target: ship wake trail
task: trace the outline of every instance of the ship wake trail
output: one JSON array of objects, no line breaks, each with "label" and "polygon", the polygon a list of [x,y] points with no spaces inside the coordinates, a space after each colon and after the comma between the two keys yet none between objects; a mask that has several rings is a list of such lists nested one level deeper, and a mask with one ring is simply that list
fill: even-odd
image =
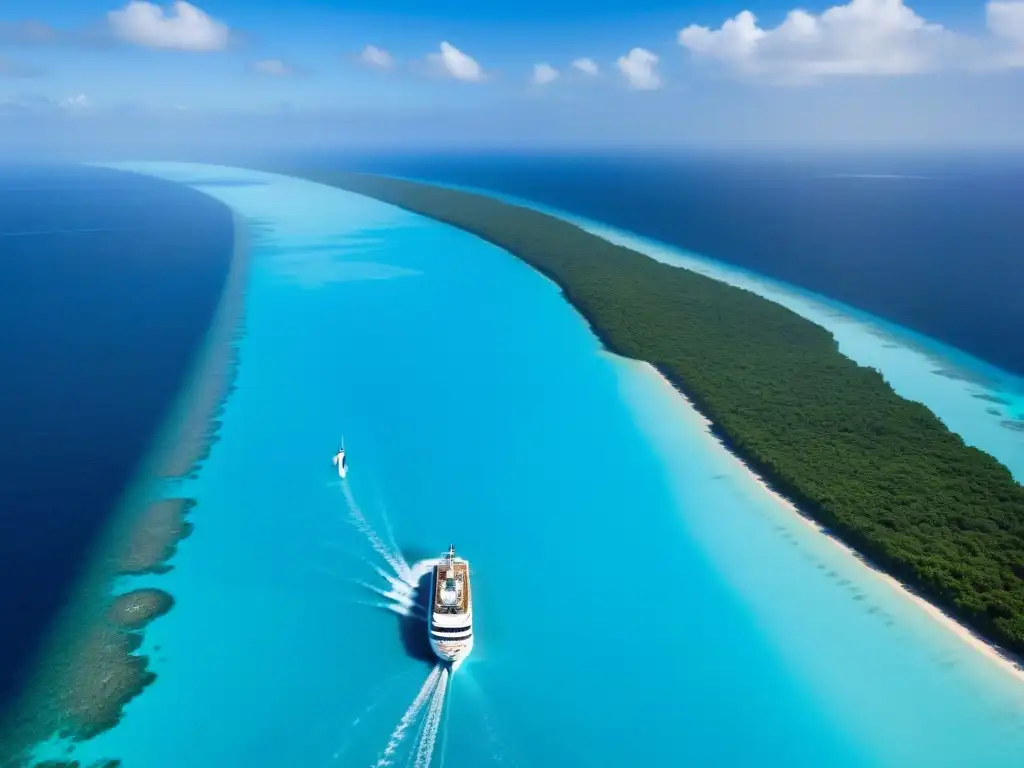
[{"label": "ship wake trail", "polygon": [[416,603],[413,591],[403,584],[405,582],[399,582],[400,587],[394,587],[389,591],[362,581],[355,581],[359,586],[385,598],[387,602],[382,605],[388,609],[404,617],[415,618],[425,620],[426,616]]},{"label": "ship wake trail", "polygon": [[354,604],[370,608],[377,609],[393,613],[401,617],[425,621],[425,617],[423,614],[399,604],[388,601],[367,601],[355,600]]},{"label": "ship wake trail", "polygon": [[447,705],[447,697],[452,696],[452,687],[454,683],[454,674],[457,668],[453,666],[449,669],[448,688],[446,695],[446,700],[441,722],[440,732],[442,740],[440,749],[441,749],[439,768],[444,768],[445,757],[447,753],[448,723],[450,716],[451,707]]},{"label": "ship wake trail", "polygon": [[448,683],[450,675],[449,669],[444,668],[441,673],[430,699],[424,724],[415,758],[414,768],[429,768],[433,757],[437,736],[441,727]]},{"label": "ship wake trail", "polygon": [[387,507],[383,500],[383,496],[378,485],[374,482],[373,484],[374,488],[373,492],[378,501],[378,507],[384,526],[385,533],[387,537],[387,541],[395,552],[400,552],[401,550],[396,541],[393,529]]},{"label": "ship wake trail", "polygon": [[433,668],[419,691],[393,731],[383,752],[372,768],[382,768],[391,764],[391,759],[404,740],[407,731],[416,719],[426,704],[431,701],[440,680],[443,668],[440,663]]},{"label": "ship wake trail", "polygon": [[374,528],[367,520],[355,499],[348,484],[343,481],[342,486],[349,511],[349,518],[352,524],[367,538],[375,552],[382,557],[385,561],[403,580],[408,581],[411,577],[411,569],[399,551],[390,549],[381,539]]}]

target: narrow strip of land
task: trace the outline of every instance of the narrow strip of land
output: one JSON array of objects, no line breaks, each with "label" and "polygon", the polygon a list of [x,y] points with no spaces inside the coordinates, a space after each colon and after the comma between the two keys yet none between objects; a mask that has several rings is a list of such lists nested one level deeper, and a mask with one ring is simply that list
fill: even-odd
[{"label": "narrow strip of land", "polygon": [[464,229],[507,250],[556,282],[611,352],[651,363],[711,421],[715,432],[729,448],[779,491],[848,545],[995,644],[1017,654],[1024,653],[1024,488],[991,456],[964,443],[924,406],[899,397],[875,369],[861,367],[841,354],[831,334],[789,310],[756,295],[613,244],[556,217],[472,193],[390,178],[292,168],[283,172],[357,192]]}]

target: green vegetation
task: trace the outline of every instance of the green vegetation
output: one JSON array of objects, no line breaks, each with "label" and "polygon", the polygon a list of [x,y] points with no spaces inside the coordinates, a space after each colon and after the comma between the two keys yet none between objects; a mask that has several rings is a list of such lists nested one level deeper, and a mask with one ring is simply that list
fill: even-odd
[{"label": "green vegetation", "polygon": [[624,247],[617,246],[554,217],[479,195],[393,179],[353,174],[300,172],[295,174],[354,191],[462,228],[507,250],[556,282],[612,352],[652,363],[709,418],[727,446],[839,538],[992,641],[1015,653],[1024,653],[1024,490],[1004,466],[948,430],[925,406],[899,398],[876,370],[862,367],[840,354],[833,336],[820,327],[752,293],[656,261]]}]

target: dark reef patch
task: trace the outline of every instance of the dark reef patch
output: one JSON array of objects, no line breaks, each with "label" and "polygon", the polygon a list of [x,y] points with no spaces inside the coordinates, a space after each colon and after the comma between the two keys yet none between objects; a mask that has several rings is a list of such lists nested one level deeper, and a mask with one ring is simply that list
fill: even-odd
[{"label": "dark reef patch", "polygon": [[[156,596],[143,596],[110,599],[102,612],[87,610],[69,620],[54,644],[56,649],[47,655],[45,665],[20,703],[19,710],[6,722],[0,753],[0,767],[19,768],[33,764],[28,756],[31,746],[58,735],[62,743],[72,745],[113,727],[120,721],[124,706],[156,679],[146,656],[137,653],[143,637],[128,625],[141,627],[164,613],[170,604]],[[134,600],[147,615],[125,615]],[[74,760],[37,763],[36,768],[47,765],[78,765]],[[106,761],[98,765],[119,765],[116,761]],[[138,590],[147,593],[159,590]]]},{"label": "dark reef patch", "polygon": [[149,670],[147,657],[135,653],[142,644],[141,635],[125,631],[112,624],[106,623],[95,627],[89,635],[82,639],[66,660],[66,664],[51,671],[60,678],[56,682],[64,691],[55,703],[64,711],[58,715],[63,721],[62,734],[75,740],[86,739],[115,725],[120,720],[123,707],[156,678],[155,674]]},{"label": "dark reef patch", "polygon": [[124,508],[124,491],[138,476],[187,380],[222,299],[230,266],[235,227],[230,208],[208,196],[170,181],[109,169],[61,164],[0,165],[0,233],[23,235],[0,238],[0,325],[4,336],[0,349],[0,433],[0,585],[0,609],[6,620],[0,639],[0,710],[13,706],[35,672],[35,665],[67,606],[77,598],[82,577],[92,569],[94,555]]},{"label": "dark reef patch", "polygon": [[166,457],[158,469],[158,475],[167,479],[193,477],[201,464],[209,457],[212,447],[216,443],[227,399],[234,390],[239,363],[238,345],[245,332],[244,318],[245,286],[248,278],[250,234],[246,222],[236,215],[236,235],[234,253],[225,284],[224,292],[202,352],[173,420],[173,428],[165,438],[163,448]]},{"label": "dark reef patch", "polygon": [[112,603],[108,611],[108,619],[114,624],[124,629],[133,630],[141,629],[157,618],[165,614],[173,607],[174,599],[168,592],[155,588],[141,588],[119,595]]},{"label": "dark reef patch", "polygon": [[1004,398],[986,393],[979,393],[977,394],[973,394],[972,397],[981,400],[1001,405],[1010,405],[1010,402]]},{"label": "dark reef patch", "polygon": [[[32,747],[56,736],[67,746],[92,737],[119,723],[125,705],[157,679],[147,656],[137,653],[142,644],[142,628],[174,607],[173,595],[151,586],[113,597],[110,584],[120,575],[156,575],[168,571],[179,542],[193,532],[187,517],[197,503],[191,498],[158,498],[164,481],[194,476],[215,443],[227,399],[233,391],[239,360],[237,344],[244,333],[243,315],[248,267],[249,238],[244,221],[237,216],[234,254],[219,305],[204,346],[193,367],[192,376],[153,451],[153,464],[137,484],[148,490],[124,502],[119,519],[113,524],[77,597],[60,618],[47,649],[40,655],[34,678],[0,722],[0,768],[39,768],[46,765],[80,765],[74,759],[38,763],[29,758]],[[81,768],[114,768],[121,761],[109,760]]]},{"label": "dark reef patch", "polygon": [[1001,425],[1006,428],[1015,431],[1024,432],[1024,420],[1015,420],[1005,420],[1001,422]]},{"label": "dark reef patch", "polygon": [[972,384],[983,385],[986,383],[980,376],[969,371],[962,369],[950,367],[944,367],[933,370],[933,374],[957,381],[961,381]]},{"label": "dark reef patch", "polygon": [[123,549],[118,557],[117,572],[123,575],[136,575],[165,572],[171,568],[166,562],[174,555],[178,542],[192,533],[192,524],[185,518],[196,503],[193,499],[178,498],[155,501],[146,508],[131,528]]}]

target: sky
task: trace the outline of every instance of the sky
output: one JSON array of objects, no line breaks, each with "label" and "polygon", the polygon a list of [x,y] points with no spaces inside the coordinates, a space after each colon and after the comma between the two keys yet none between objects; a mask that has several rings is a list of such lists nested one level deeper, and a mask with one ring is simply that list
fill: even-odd
[{"label": "sky", "polygon": [[0,154],[61,152],[109,155],[273,147],[576,148],[911,146],[915,147],[1024,148],[1024,0],[855,0],[794,5],[792,0],[601,0],[200,0],[159,5],[141,0],[7,0],[0,9]]}]

